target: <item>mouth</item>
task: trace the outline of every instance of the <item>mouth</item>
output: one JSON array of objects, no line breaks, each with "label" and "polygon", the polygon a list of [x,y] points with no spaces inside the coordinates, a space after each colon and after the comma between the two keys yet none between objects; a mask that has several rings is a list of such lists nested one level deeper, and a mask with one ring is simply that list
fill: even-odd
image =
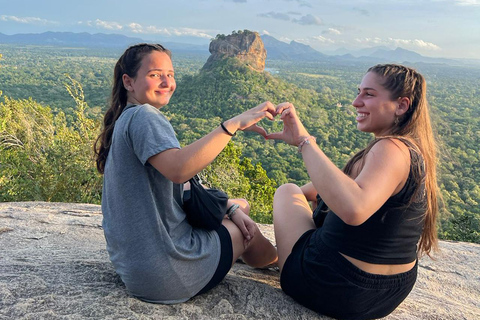
[{"label": "mouth", "polygon": [[368,117],[368,113],[366,113],[358,112],[357,115],[356,120],[359,121],[363,120]]}]

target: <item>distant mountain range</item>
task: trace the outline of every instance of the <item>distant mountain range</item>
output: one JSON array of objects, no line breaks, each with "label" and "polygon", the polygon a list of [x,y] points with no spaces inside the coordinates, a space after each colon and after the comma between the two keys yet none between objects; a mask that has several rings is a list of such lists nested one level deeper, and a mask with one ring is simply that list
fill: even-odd
[{"label": "distant mountain range", "polygon": [[[261,35],[262,40],[267,51],[267,59],[276,60],[305,61],[350,61],[387,62],[406,63],[404,62],[416,63],[420,62],[425,63],[436,63],[454,65],[464,65],[464,61],[451,59],[425,57],[415,52],[401,48],[397,48],[393,50],[386,47],[376,47],[353,51],[345,49],[339,49],[328,55],[320,52],[307,45],[302,44],[294,41],[287,43],[280,41],[273,37],[268,35]],[[87,47],[112,48],[125,48],[130,45],[141,42],[151,42],[140,38],[135,38],[117,34],[107,34],[99,33],[95,34],[85,33],[59,32],[45,32],[38,34],[23,34],[7,35],[0,33],[0,44],[46,45],[55,46]],[[208,47],[208,43],[203,45],[172,42],[161,42],[174,52],[184,53],[209,54]],[[476,61],[478,65],[480,61]]]}]

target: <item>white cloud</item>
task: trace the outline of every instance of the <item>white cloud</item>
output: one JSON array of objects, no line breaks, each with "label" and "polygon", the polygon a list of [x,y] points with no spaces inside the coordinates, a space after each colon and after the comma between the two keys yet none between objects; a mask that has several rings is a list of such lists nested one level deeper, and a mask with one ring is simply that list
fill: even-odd
[{"label": "white cloud", "polygon": [[120,30],[124,28],[119,24],[120,23],[114,22],[104,21],[97,19],[94,23],[96,27],[97,27],[109,30]]},{"label": "white cloud", "polygon": [[310,38],[312,38],[314,42],[318,42],[326,44],[334,44],[335,42],[335,41],[329,38],[328,38],[321,36],[314,36]]},{"label": "white cloud", "polygon": [[43,19],[36,17],[21,17],[13,16],[1,15],[0,17],[0,21],[13,22],[21,23],[26,24],[41,25],[45,25],[58,24],[58,22],[46,20],[47,19]]},{"label": "white cloud", "polygon": [[339,35],[343,34],[342,33],[340,30],[333,28],[329,28],[326,30],[322,31],[322,34]]},{"label": "white cloud", "polygon": [[177,36],[190,36],[209,39],[213,38],[213,36],[209,34],[204,30],[189,28],[160,28],[156,26],[148,25],[150,26],[145,26],[138,23],[134,22],[124,25],[111,21],[103,21],[98,19],[94,21],[78,22],[81,24],[100,29],[129,31],[136,34],[154,35]]},{"label": "white cloud", "polygon": [[159,28],[155,26],[147,26],[145,27],[137,23],[130,23],[128,26],[131,32],[139,34],[159,34],[169,36],[173,35],[178,36],[189,36],[210,39],[214,37],[203,30],[188,28],[170,28],[172,29],[164,28]]},{"label": "white cloud", "polygon": [[480,0],[454,0],[455,3],[461,6],[480,6]]},{"label": "white cloud", "polygon": [[400,39],[390,38],[384,39],[376,37],[374,38],[358,38],[354,40],[359,44],[367,46],[379,46],[381,45],[391,47],[401,47],[407,49],[419,49],[433,51],[437,51],[442,49],[439,46],[433,43],[418,39]]}]

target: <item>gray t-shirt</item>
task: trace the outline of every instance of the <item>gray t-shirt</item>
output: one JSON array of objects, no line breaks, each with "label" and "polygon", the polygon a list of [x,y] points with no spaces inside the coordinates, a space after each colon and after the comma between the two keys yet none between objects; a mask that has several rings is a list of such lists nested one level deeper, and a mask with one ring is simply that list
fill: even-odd
[{"label": "gray t-shirt", "polygon": [[146,161],[152,156],[168,149],[181,148],[171,124],[157,108],[147,104],[139,106],[132,106],[125,110],[116,122],[113,134],[112,143],[105,166],[102,201],[103,225],[110,260],[131,294],[143,300],[158,303],[176,303],[186,301],[200,291],[212,277],[220,260],[220,241],[217,232],[191,228],[182,209],[183,197],[183,185],[174,183],[166,178]]}]

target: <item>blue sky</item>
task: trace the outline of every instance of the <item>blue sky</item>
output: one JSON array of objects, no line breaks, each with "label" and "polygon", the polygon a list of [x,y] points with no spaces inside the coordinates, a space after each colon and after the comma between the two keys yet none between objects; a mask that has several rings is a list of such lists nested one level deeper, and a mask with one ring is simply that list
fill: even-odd
[{"label": "blue sky", "polygon": [[117,33],[153,41],[166,42],[207,43],[218,34],[229,34],[233,31],[246,29],[269,35],[286,42],[293,40],[309,45],[321,52],[329,53],[339,48],[354,50],[377,46],[386,46],[393,49],[399,46],[426,56],[454,58],[480,58],[480,0],[284,0],[172,0],[168,1],[124,0],[0,0],[0,32],[5,34],[28,33],[38,33],[48,31],[62,31],[100,33]]}]

